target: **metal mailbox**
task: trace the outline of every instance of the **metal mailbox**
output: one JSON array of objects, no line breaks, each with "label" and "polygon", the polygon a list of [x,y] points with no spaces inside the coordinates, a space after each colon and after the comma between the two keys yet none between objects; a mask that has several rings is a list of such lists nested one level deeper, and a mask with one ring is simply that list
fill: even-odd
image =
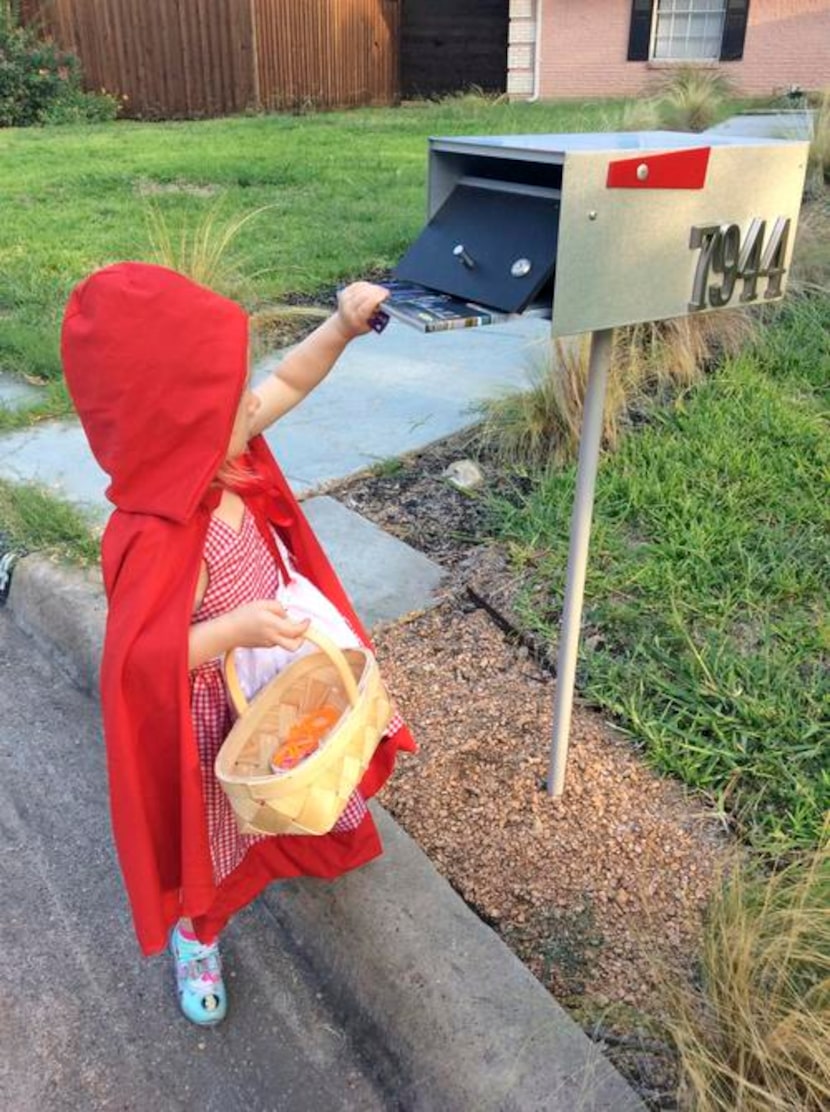
[{"label": "metal mailbox", "polygon": [[593,332],[578,463],[560,641],[548,792],[557,796],[563,792],[596,474],[601,442],[603,408],[614,327],[781,299],[786,288],[807,165],[808,142],[718,132],[698,134],[645,132],[440,138],[430,140],[428,224],[395,271],[401,302],[394,291],[384,308],[426,331],[491,323],[524,312],[550,317],[554,337]]},{"label": "metal mailbox", "polygon": [[395,278],[493,310],[493,321],[523,311],[551,317],[553,335],[568,335],[782,297],[785,290],[806,167],[808,143],[736,135],[641,132],[446,138],[429,140],[428,224],[395,270]]}]

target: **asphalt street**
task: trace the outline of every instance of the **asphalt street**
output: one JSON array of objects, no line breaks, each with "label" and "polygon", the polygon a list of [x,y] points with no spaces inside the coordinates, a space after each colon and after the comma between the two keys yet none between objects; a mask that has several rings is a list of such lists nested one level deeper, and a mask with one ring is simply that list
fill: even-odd
[{"label": "asphalt street", "polygon": [[5,613],[0,612],[0,996],[0,1107],[18,1112],[49,1112],[53,1109],[203,1110],[367,1112],[401,1107],[374,1079],[371,1060],[334,1018],[314,973],[295,952],[266,902],[258,901],[238,916],[226,933],[224,952],[230,999],[229,1019],[215,1031],[196,1028],[180,1016],[174,999],[171,961],[165,956],[143,960],[135,942],[110,837],[104,756],[97,705],[70,685],[36,650]]}]

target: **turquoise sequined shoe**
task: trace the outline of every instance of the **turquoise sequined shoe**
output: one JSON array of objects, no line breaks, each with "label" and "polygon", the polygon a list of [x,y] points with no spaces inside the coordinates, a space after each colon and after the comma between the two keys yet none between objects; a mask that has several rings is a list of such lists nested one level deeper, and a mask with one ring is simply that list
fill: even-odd
[{"label": "turquoise sequined shoe", "polygon": [[223,980],[218,941],[206,946],[196,940],[183,938],[177,925],[170,935],[170,950],[174,958],[178,997],[181,1010],[190,1021],[201,1026],[212,1026],[224,1020],[227,1010],[227,996]]}]

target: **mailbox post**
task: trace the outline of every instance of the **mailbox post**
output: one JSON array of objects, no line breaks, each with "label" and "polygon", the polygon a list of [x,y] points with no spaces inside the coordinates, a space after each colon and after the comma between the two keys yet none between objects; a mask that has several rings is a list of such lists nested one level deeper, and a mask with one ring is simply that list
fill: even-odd
[{"label": "mailbox post", "polygon": [[553,725],[553,736],[547,781],[548,795],[557,796],[563,794],[565,777],[581,623],[594,499],[594,492],[601,446],[604,404],[613,340],[613,329],[595,330],[592,337],[580,443],[561,628]]},{"label": "mailbox post", "polygon": [[446,138],[430,139],[428,224],[396,269],[396,278],[469,303],[485,312],[457,317],[466,327],[530,312],[550,318],[553,337],[593,332],[573,511],[559,654],[548,794],[560,795],[563,790],[604,402],[614,327],[778,300],[785,292],[806,170],[808,143],[720,133],[639,132]]}]

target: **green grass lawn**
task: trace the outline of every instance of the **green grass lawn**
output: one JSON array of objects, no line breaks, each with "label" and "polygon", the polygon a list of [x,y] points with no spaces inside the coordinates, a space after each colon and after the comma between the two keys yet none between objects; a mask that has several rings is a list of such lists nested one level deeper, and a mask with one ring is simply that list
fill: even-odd
[{"label": "green grass lawn", "polygon": [[441,103],[317,115],[241,117],[188,123],[117,123],[83,127],[0,130],[0,194],[4,208],[0,229],[0,368],[52,381],[59,379],[58,333],[63,306],[71,286],[94,268],[122,259],[151,259],[147,209],[155,207],[172,229],[193,227],[215,208],[219,221],[229,221],[263,206],[271,206],[246,225],[235,242],[244,284],[226,292],[242,298],[250,308],[275,302],[288,292],[312,292],[396,263],[424,222],[426,202],[427,139],[431,135],[595,130],[615,125],[622,110],[620,102],[498,105],[476,97],[460,97]]},{"label": "green grass lawn", "polygon": [[56,498],[47,491],[31,484],[16,484],[0,480],[0,553],[10,549],[19,554],[42,551],[76,565],[93,566],[99,559],[99,535],[90,528],[89,522],[82,512]]},{"label": "green grass lawn", "polygon": [[[629,729],[659,770],[671,773],[718,801],[750,843],[773,854],[814,844],[830,804],[830,622],[827,611],[830,559],[830,447],[827,404],[830,379],[830,297],[794,302],[781,312],[756,349],[732,360],[674,407],[656,413],[647,426],[628,436],[617,453],[604,459],[599,475],[586,594],[585,629],[580,661],[579,691]],[[528,576],[521,614],[528,627],[555,642],[563,591],[575,470],[571,468],[538,481],[527,499],[494,506],[494,526]]]}]

